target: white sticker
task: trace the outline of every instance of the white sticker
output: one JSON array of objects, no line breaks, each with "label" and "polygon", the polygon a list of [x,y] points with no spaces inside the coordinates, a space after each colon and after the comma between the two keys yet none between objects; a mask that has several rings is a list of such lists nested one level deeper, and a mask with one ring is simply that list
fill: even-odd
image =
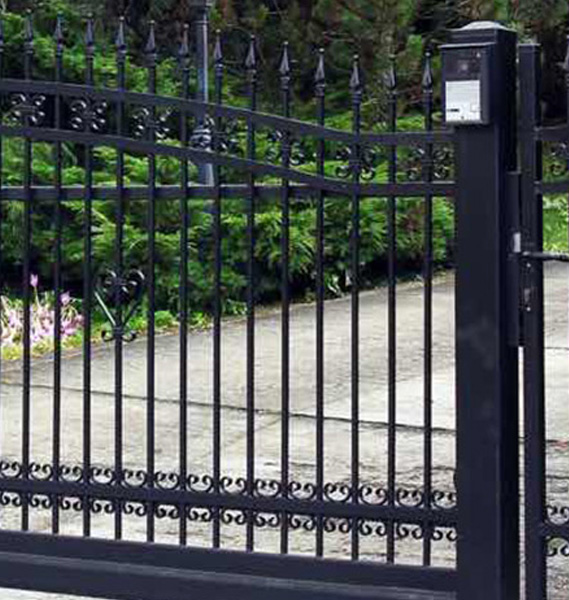
[{"label": "white sticker", "polygon": [[446,99],[445,116],[446,122],[479,122],[482,120],[481,107],[481,85],[479,80],[465,80],[463,81],[450,81],[446,82]]}]

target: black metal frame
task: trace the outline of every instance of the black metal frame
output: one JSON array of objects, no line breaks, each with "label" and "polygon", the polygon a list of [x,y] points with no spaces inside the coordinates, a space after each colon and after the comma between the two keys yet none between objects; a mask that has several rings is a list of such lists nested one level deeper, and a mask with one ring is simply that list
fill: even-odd
[{"label": "black metal frame", "polygon": [[[424,132],[397,132],[397,89],[394,61],[386,79],[389,103],[387,133],[362,133],[363,90],[359,59],[355,57],[350,85],[353,111],[352,133],[326,127],[324,53],[320,54],[316,75],[317,124],[291,118],[291,68],[286,44],[280,66],[282,117],[259,112],[256,46],[252,37],[245,64],[249,108],[222,106],[224,62],[219,36],[214,52],[215,100],[211,103],[189,99],[188,28],[184,32],[180,53],[182,92],[177,99],[156,94],[157,53],[152,25],[146,50],[148,62],[148,93],[137,93],[126,90],[125,69],[127,57],[124,20],[120,22],[116,43],[117,85],[114,89],[93,86],[93,21],[87,23],[85,85],[64,83],[62,24],[57,21],[54,81],[31,80],[34,53],[31,15],[26,22],[24,80],[0,77],[1,110],[0,137],[24,139],[24,186],[0,186],[0,203],[24,202],[23,257],[24,342],[21,460],[0,461],[0,496],[2,504],[21,507],[21,532],[0,532],[0,585],[101,596],[154,599],[187,597],[188,591],[217,598],[249,598],[270,593],[283,598],[294,590],[305,598],[424,598],[446,597],[456,586],[456,571],[432,567],[432,541],[453,538],[457,520],[454,493],[434,490],[432,479],[432,355],[433,200],[454,195],[455,183],[441,179],[437,161],[446,161],[435,146],[454,143],[454,133],[433,128],[433,79],[428,55],[423,82]],[[55,335],[53,461],[45,465],[30,460],[31,364],[30,322],[32,214],[43,203],[55,206],[54,280],[56,331],[60,332],[63,261],[61,245],[63,206],[81,196],[85,207],[83,310],[86,333],[83,346],[83,456],[79,464],[61,463],[62,334]],[[388,469],[386,488],[374,486],[359,477],[359,390],[360,200],[365,197],[388,198],[389,380]],[[417,197],[425,198],[424,393],[423,489],[398,488],[396,466],[396,219],[398,202]],[[351,206],[351,482],[324,480],[324,200],[331,197],[343,198]],[[315,197],[317,206],[316,478],[314,483],[295,482],[289,475],[290,292],[289,279],[291,202]],[[280,480],[268,481],[255,476],[255,205],[263,198],[280,198],[282,217],[282,439]],[[247,477],[233,481],[221,471],[221,238],[221,203],[228,198],[244,198],[247,221]],[[214,353],[212,470],[209,474],[187,472],[188,436],[188,202],[193,198],[213,200],[215,261],[213,341]],[[180,198],[181,239],[180,256],[180,465],[171,474],[155,471],[155,283],[156,207],[161,200]],[[123,466],[123,348],[132,338],[128,321],[145,294],[148,303],[146,471],[133,471]],[[90,443],[93,427],[91,399],[91,320],[98,303],[112,325],[105,340],[115,346],[115,465],[93,466]],[[149,261],[143,272],[126,267],[124,259],[125,205],[133,200],[148,203]],[[92,224],[94,202],[103,199],[115,202],[115,262],[97,278],[93,266]],[[246,551],[255,551],[255,529],[269,525],[280,529],[281,557],[220,551],[220,526],[236,522],[246,527]],[[36,141],[50,142],[55,150],[55,185],[34,186],[32,148]],[[117,148],[116,186],[100,187],[93,182],[93,148],[98,145]],[[62,152],[65,144],[85,149],[85,184],[80,187],[67,187],[62,180]],[[337,530],[350,534],[350,564],[323,559],[325,534]],[[316,531],[316,559],[287,556],[290,530]],[[423,567],[396,566],[396,541],[411,537],[423,541]],[[128,186],[125,181],[125,155],[132,152],[148,156],[148,186]],[[360,536],[387,537],[386,565],[359,562]],[[156,161],[161,155],[176,158],[182,166],[180,186],[162,186],[157,182]],[[213,523],[210,550],[188,549],[187,522],[197,520]],[[155,520],[168,517],[179,522],[179,548],[155,544]],[[125,514],[147,519],[146,544],[121,541]],[[114,517],[114,542],[92,539],[91,516],[102,511]],[[52,535],[30,533],[30,511],[38,507],[52,510]],[[61,515],[66,511],[82,512],[82,538],[59,536]],[[400,181],[399,146],[414,148],[416,162],[407,181]],[[194,184],[189,179],[189,164],[213,166],[213,185]],[[375,151],[386,149],[390,167],[386,181],[379,181],[374,170]],[[260,157],[256,144],[261,127],[270,129],[274,143],[272,154]],[[229,129],[234,120],[242,121],[246,156],[238,155]],[[325,173],[332,144],[338,144],[341,164],[334,177]],[[230,168],[245,174],[244,184],[224,184],[222,170]],[[312,173],[302,165],[307,139],[316,146]],[[163,138],[173,123],[179,130],[177,144]],[[280,186],[257,181],[266,176],[281,179]]]},{"label": "black metal frame", "polygon": [[[569,254],[544,252],[544,237],[543,224],[544,196],[550,194],[568,194],[569,184],[566,178],[567,152],[567,124],[543,126],[540,101],[541,65],[541,51],[539,45],[527,44],[520,47],[520,82],[521,94],[520,117],[522,173],[521,199],[522,221],[522,242],[519,258],[523,275],[520,306],[523,316],[524,369],[525,497],[525,540],[526,596],[528,600],[537,600],[548,596],[548,560],[556,556],[567,556],[569,537],[569,526],[566,507],[552,502],[548,493],[547,478],[546,414],[547,408],[545,369],[544,298],[544,262],[551,261],[569,262]],[[564,67],[566,86],[569,86],[569,45]]]}]

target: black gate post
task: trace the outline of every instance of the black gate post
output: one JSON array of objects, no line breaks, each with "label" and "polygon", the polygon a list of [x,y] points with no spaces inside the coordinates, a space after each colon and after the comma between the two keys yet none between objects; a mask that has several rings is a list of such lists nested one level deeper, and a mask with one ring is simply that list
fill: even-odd
[{"label": "black gate post", "polygon": [[[458,532],[458,600],[518,600],[519,594],[518,376],[518,349],[510,344],[508,333],[509,315],[518,308],[509,302],[508,277],[508,256],[511,250],[508,219],[508,176],[516,167],[516,54],[517,36],[514,32],[494,23],[475,23],[455,32],[452,44],[445,48],[445,52],[471,47],[476,57],[484,56],[479,75],[483,80],[481,99],[485,124],[456,126],[457,195],[456,199],[457,243],[456,296],[457,452]],[[467,121],[473,106],[466,106],[465,113]],[[458,63],[457,69],[468,68]]]}]

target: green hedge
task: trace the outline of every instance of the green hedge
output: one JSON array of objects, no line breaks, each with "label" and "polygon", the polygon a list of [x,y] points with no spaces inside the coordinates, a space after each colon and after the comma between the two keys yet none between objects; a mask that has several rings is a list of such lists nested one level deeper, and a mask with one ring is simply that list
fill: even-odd
[{"label": "green hedge", "polygon": [[[222,276],[223,307],[226,313],[240,312],[246,296],[247,226],[247,199],[223,199],[221,220],[223,265]],[[188,201],[190,224],[188,235],[190,304],[198,314],[211,311],[213,286],[213,207],[211,201],[193,199]],[[157,308],[176,312],[179,297],[181,200],[164,200],[156,203],[156,223]],[[256,208],[255,245],[256,298],[260,302],[270,302],[278,298],[281,278],[281,211],[280,200],[258,200]],[[296,298],[312,297],[315,289],[316,257],[316,203],[315,199],[291,199],[290,234],[290,283]],[[349,288],[351,257],[351,199],[325,198],[325,282],[328,295],[337,295]],[[361,198],[361,261],[362,283],[370,286],[378,283],[385,275],[387,236],[387,200],[382,198]],[[424,199],[400,199],[397,204],[397,237],[399,270],[403,273],[420,269],[424,246]],[[64,204],[63,243],[65,286],[76,294],[80,294],[84,256],[84,203],[80,197]],[[55,237],[54,232],[54,203],[40,202],[34,204],[33,219],[32,269],[47,283],[52,278]],[[23,251],[22,244],[23,202],[3,203],[2,226],[3,263],[8,283],[19,284]],[[130,201],[125,206],[124,258],[126,265],[144,269],[148,262],[147,201]],[[116,228],[116,203],[112,201],[96,201],[93,205],[93,258],[95,271],[113,265]],[[436,264],[445,265],[450,261],[454,227],[452,205],[445,199],[435,199],[434,204],[434,255]],[[4,185],[21,185],[23,148],[21,140],[4,140]],[[52,185],[54,180],[53,147],[38,142],[33,149],[34,185]],[[109,148],[97,148],[95,152],[95,184],[114,185],[116,152]],[[65,147],[63,179],[65,185],[83,185],[84,174],[79,153]],[[126,185],[145,184],[147,180],[147,158],[127,155],[125,161]],[[180,175],[179,161],[161,157],[157,164],[160,184],[178,184]]]}]

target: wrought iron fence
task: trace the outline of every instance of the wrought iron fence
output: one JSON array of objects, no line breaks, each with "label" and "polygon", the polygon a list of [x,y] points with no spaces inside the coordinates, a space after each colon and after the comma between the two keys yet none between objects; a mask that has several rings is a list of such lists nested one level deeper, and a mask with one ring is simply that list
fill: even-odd
[{"label": "wrought iron fence", "polygon": [[[4,291],[15,285],[8,275],[16,273],[22,292],[22,359],[18,364],[4,363],[3,440],[0,482],[3,528],[21,531],[0,538],[24,549],[29,530],[48,536],[37,546],[57,554],[57,534],[77,535],[73,553],[85,557],[100,534],[119,540],[144,539],[149,553],[161,553],[156,541],[179,547],[202,546],[213,564],[218,558],[208,550],[231,547],[251,551],[272,547],[272,552],[395,563],[405,540],[421,546],[416,570],[401,567],[407,588],[422,585],[448,591],[454,582],[453,564],[434,569],[434,543],[455,544],[456,510],[451,470],[433,475],[433,343],[434,207],[453,196],[452,132],[434,128],[433,74],[428,54],[422,81],[425,131],[397,131],[397,85],[394,59],[387,75],[388,119],[377,131],[362,131],[363,78],[357,55],[349,83],[353,118],[352,132],[327,127],[325,54],[318,52],[314,81],[315,122],[295,120],[292,115],[292,73],[289,49],[284,44],[279,70],[282,105],[278,115],[259,111],[258,69],[255,38],[251,38],[244,66],[247,108],[224,105],[224,60],[221,35],[217,36],[213,55],[214,101],[208,104],[190,99],[190,62],[187,27],[179,51],[181,92],[178,98],[157,94],[157,49],[152,25],[146,49],[147,91],[127,90],[125,23],[120,21],[116,43],[116,87],[94,85],[95,43],[93,21],[87,23],[84,84],[66,82],[64,67],[65,44],[61,20],[57,22],[53,79],[33,80],[34,42],[31,17],[26,22],[22,79],[0,78],[2,149],[21,142],[21,184],[0,184],[3,221],[12,205],[21,211],[21,264],[10,266],[0,240]],[[421,439],[420,476],[407,483],[398,471],[397,232],[400,206],[417,201],[423,242],[422,398],[414,398],[422,417],[416,429]],[[362,203],[377,200],[375,218],[385,218],[387,299],[385,427],[370,419],[370,399],[362,400],[361,299],[365,288],[362,273]],[[338,366],[329,362],[326,274],[328,255],[327,218],[336,205],[347,210],[349,322],[345,347],[349,392],[348,413],[337,415],[327,401],[327,378]],[[258,225],[267,201],[278,207],[280,247],[274,259],[280,277],[278,366],[261,379],[269,388],[259,403],[258,390],[264,347],[258,340],[264,317],[258,315]],[[313,308],[313,367],[306,373],[293,366],[292,337],[300,334],[292,314],[291,265],[297,251],[290,227],[295,205],[310,206],[313,213]],[[245,216],[241,239],[246,259],[241,267],[245,285],[242,357],[224,355],[224,336],[235,336],[234,321],[224,321],[224,214],[230,204]],[[42,215],[52,237],[53,361],[36,361],[33,356],[34,245],[36,216]],[[161,271],[161,205],[174,212],[180,242],[177,255],[179,311],[176,353],[157,336],[157,290]],[[82,347],[69,372],[61,320],[69,282],[66,237],[70,210],[80,215],[82,227],[80,288],[76,289],[83,320]],[[206,252],[211,259],[211,328],[194,334],[191,328],[192,267]],[[135,265],[129,253],[128,226],[133,205],[145,210],[144,261]],[[52,183],[37,183],[33,150],[47,144],[53,157]],[[197,251],[190,233],[196,206],[210,218],[208,248]],[[96,181],[99,148],[111,149],[115,183],[103,186]],[[95,257],[102,239],[97,225],[102,212],[113,232],[110,262]],[[293,375],[307,378],[303,416],[311,421],[309,429],[291,425],[299,411]],[[127,162],[132,155],[146,157],[146,184],[131,184]],[[299,436],[307,438],[309,467],[303,471],[291,457]],[[194,183],[194,165],[212,164],[214,185]],[[244,368],[243,385],[226,392],[225,377],[235,364]],[[179,183],[164,182],[159,169],[164,158],[177,163]],[[197,400],[193,385],[203,376],[191,366],[208,362],[206,393]],[[81,168],[82,184],[67,184],[64,176],[71,157]],[[157,393],[161,372],[171,360],[177,367],[177,381],[161,382]],[[133,319],[144,312],[146,334],[137,341]],[[365,467],[371,445],[384,470]],[[334,572],[314,566],[314,578],[333,581]],[[225,447],[233,439],[241,439],[242,457]],[[103,342],[95,340],[96,323],[104,317]],[[266,531],[275,532],[273,547],[262,541]],[[136,439],[125,432],[137,421]],[[330,436],[329,419],[341,425]],[[261,433],[271,423],[271,440]],[[336,452],[344,440],[350,451]],[[99,553],[113,552],[111,541]],[[100,388],[101,367],[107,387]],[[133,405],[133,393],[145,401]]]}]

